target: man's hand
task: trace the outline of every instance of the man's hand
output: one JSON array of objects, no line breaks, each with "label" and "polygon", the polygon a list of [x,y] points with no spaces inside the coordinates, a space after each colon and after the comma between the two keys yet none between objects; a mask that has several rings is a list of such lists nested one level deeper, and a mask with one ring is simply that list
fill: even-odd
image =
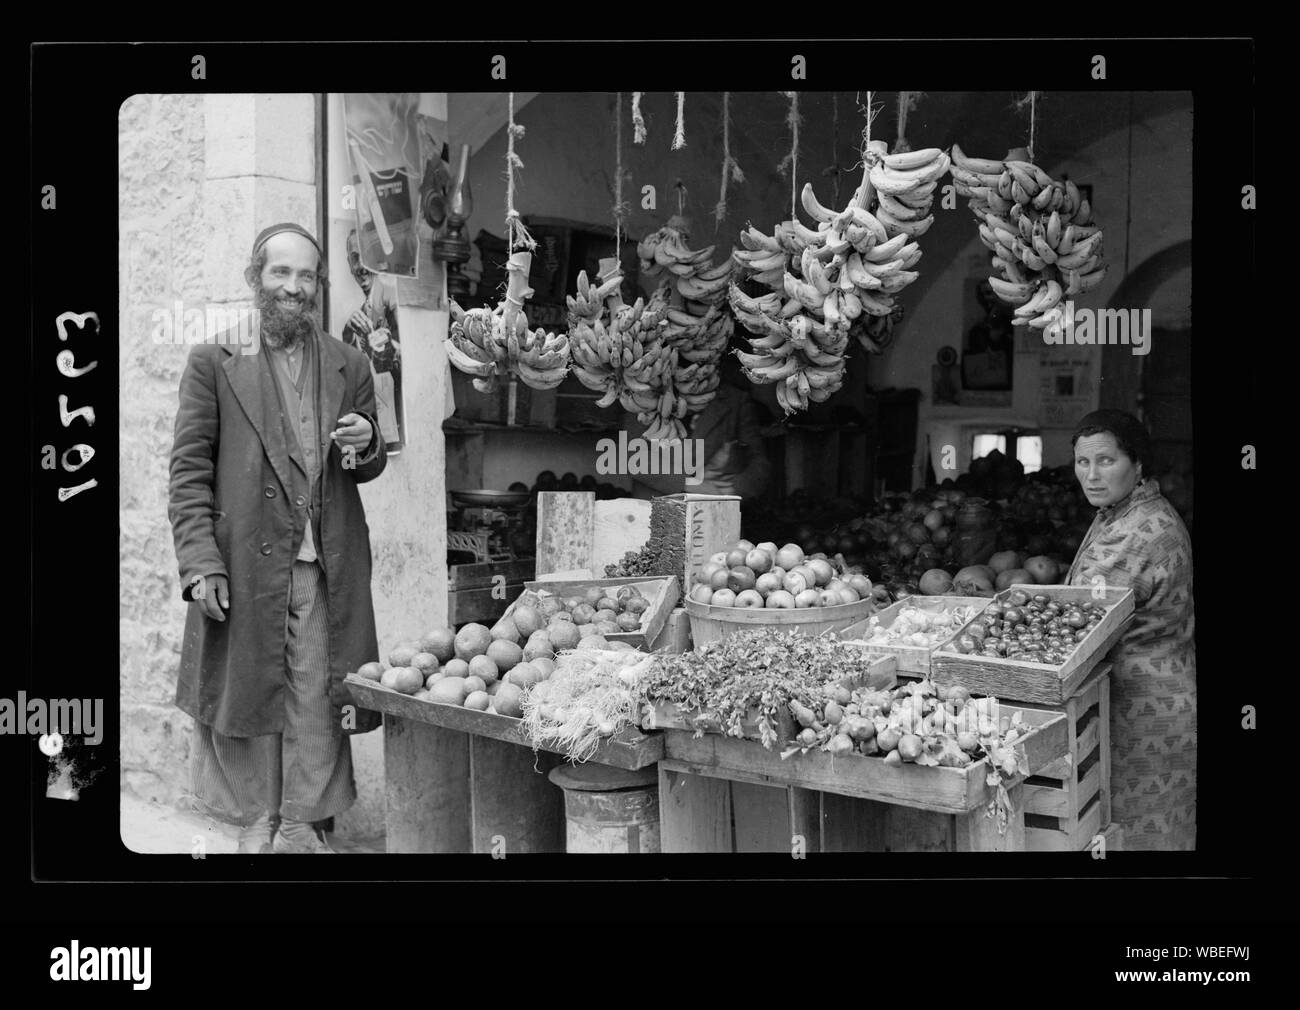
[{"label": "man's hand", "polygon": [[374,325],[364,305],[359,308],[350,316],[349,321],[352,327],[362,333],[369,333],[374,329]]},{"label": "man's hand", "polygon": [[192,598],[199,603],[205,616],[216,621],[222,622],[226,620],[225,612],[230,609],[229,584],[227,576],[219,574],[201,576],[191,592]]},{"label": "man's hand", "polygon": [[373,429],[369,421],[364,417],[355,413],[349,413],[337,420],[339,427],[329,435],[343,452],[349,447],[359,454],[363,453],[369,445],[373,435]]}]

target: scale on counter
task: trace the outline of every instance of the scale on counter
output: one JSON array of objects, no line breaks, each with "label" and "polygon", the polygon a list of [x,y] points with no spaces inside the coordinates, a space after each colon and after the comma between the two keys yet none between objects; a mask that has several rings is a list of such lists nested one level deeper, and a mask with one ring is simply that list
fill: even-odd
[{"label": "scale on counter", "polygon": [[472,554],[476,563],[518,560],[520,556],[512,549],[511,540],[514,534],[524,528],[523,513],[532,499],[531,493],[481,490],[454,490],[449,493],[455,509],[448,533],[448,550]]}]

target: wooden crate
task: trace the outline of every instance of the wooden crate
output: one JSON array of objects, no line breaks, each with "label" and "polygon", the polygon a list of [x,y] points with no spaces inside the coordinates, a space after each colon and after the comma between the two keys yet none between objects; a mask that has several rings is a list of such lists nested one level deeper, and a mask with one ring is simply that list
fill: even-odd
[{"label": "wooden crate", "polygon": [[[492,625],[505,611],[512,599],[524,590],[526,582],[534,578],[535,568],[533,559],[509,562],[492,562],[451,566],[449,570],[448,597],[448,624],[455,627],[472,622]],[[505,578],[504,595],[497,589],[493,578],[499,575]]]},{"label": "wooden crate", "polygon": [[692,650],[689,617],[680,605],[672,610],[659,634],[649,642],[650,650],[658,653],[671,654],[679,654]]},{"label": "wooden crate", "polygon": [[[986,806],[991,797],[986,780],[987,758],[963,768],[927,767],[914,764],[889,765],[880,757],[850,753],[837,758],[823,751],[795,752],[787,757],[756,742],[713,734],[696,737],[687,730],[668,730],[665,734],[665,759],[692,773],[763,785],[793,786],[942,813],[966,814]],[[1028,775],[1061,758],[1067,751],[1066,716],[1060,712],[1020,709],[1025,724],[1034,728],[1020,740],[1028,760]],[[1003,706],[1003,716],[1013,716],[1019,706]],[[1024,771],[1012,779],[1016,784],[1024,780]]]},{"label": "wooden crate", "polygon": [[[648,730],[676,729],[718,734],[722,732],[721,723],[712,712],[684,711],[674,703],[661,701],[646,707],[641,727]],[[873,660],[864,676],[843,678],[838,684],[849,689],[865,686],[873,690],[884,690],[896,685],[895,671],[896,661],[894,657],[881,656]],[[792,715],[786,709],[781,711],[777,731],[779,744],[786,744],[793,740],[799,730]],[[742,740],[760,741],[761,735],[758,725],[758,710],[754,709],[741,722]]]},{"label": "wooden crate", "polygon": [[[981,611],[990,601],[985,598],[956,596],[912,596],[896,602],[861,621],[856,622],[839,633],[841,640],[864,640],[875,627],[889,628],[904,608],[915,607],[930,613],[958,607],[975,607]],[[930,674],[932,649],[923,647],[870,644],[863,642],[871,652],[896,656],[898,660],[899,675],[914,674],[924,677]]]},{"label": "wooden crate", "polygon": [[[1054,706],[1062,705],[1075,694],[1097,665],[1124,634],[1134,610],[1134,593],[1128,588],[1108,588],[1103,601],[1108,608],[1105,618],[1076,648],[1062,665],[1055,666],[1012,659],[961,654],[951,648],[951,642],[960,635],[960,631],[933,651],[931,659],[931,679],[942,685],[963,685],[973,694],[992,695],[1000,699]],[[995,600],[1003,601],[1017,588],[1032,593],[1044,592],[1055,599],[1081,603],[1094,601],[1089,587],[1014,585],[996,595]]]},{"label": "wooden crate", "polygon": [[[532,744],[523,731],[522,719],[414,698],[353,674],[344,680],[358,705],[390,715],[482,737],[531,748]],[[663,756],[663,736],[645,734],[630,725],[602,743],[591,761],[633,771],[654,764]]]},{"label": "wooden crate", "polygon": [[660,634],[677,602],[678,586],[676,579],[669,577],[646,578],[553,580],[531,581],[525,583],[525,591],[510,604],[502,616],[510,616],[518,606],[524,603],[532,605],[544,595],[562,597],[572,595],[592,587],[616,589],[626,586],[636,586],[651,605],[643,612],[640,630],[633,632],[610,633],[603,636],[607,641],[620,641],[642,650]]},{"label": "wooden crate", "polygon": [[[1026,847],[1024,775],[1015,776],[1006,786],[1012,812],[1004,832],[986,812],[992,793],[987,785],[985,760],[963,769],[886,765],[881,758],[847,754],[836,759],[820,751],[783,758],[755,743],[718,736],[695,737],[686,731],[670,730],[665,733],[665,757],[659,763],[662,852],[784,852],[947,851],[1024,851]],[[1058,762],[1067,749],[1065,713],[1020,708],[1023,720],[1035,728],[1022,739],[1031,772]],[[1003,714],[1010,719],[1017,709],[1008,705]]]},{"label": "wooden crate", "polygon": [[1110,822],[1110,778],[1111,766],[1109,680],[1110,664],[1102,663],[1076,695],[1059,707],[1024,705],[1025,709],[1046,713],[1056,711],[1067,716],[1068,752],[1061,759],[1038,771],[1025,782],[1026,810],[1026,843],[1029,851],[1079,851],[1088,848],[1096,834]]}]

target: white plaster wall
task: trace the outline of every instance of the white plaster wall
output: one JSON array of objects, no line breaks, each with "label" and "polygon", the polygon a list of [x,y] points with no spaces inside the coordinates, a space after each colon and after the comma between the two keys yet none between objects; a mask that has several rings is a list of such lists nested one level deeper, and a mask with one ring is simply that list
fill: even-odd
[{"label": "white plaster wall", "polygon": [[[166,514],[168,469],[179,383],[187,347],[153,344],[154,310],[171,310],[178,299],[185,308],[246,305],[250,294],[242,276],[253,237],[265,224],[288,219],[316,230],[315,100],[311,94],[260,95],[136,95],[124,102],[119,113],[120,423],[120,656],[122,788],[142,798],[173,804],[188,791],[191,720],[173,705],[184,616],[171,533]],[[353,740],[359,800],[338,828],[361,834],[378,834],[383,825],[381,740],[376,732]]]}]

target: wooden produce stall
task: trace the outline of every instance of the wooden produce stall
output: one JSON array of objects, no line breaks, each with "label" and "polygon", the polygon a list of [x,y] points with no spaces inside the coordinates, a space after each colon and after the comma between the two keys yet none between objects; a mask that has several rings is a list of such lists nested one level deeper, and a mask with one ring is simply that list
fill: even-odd
[{"label": "wooden produce stall", "polygon": [[[421,700],[354,675],[346,681],[358,704],[384,713],[388,838],[388,852],[494,852],[503,846],[508,853],[565,852],[564,791],[549,780],[548,773],[565,761],[557,751],[532,748],[518,719]],[[538,501],[536,578],[521,588],[534,593],[579,585],[662,583],[666,588],[643,634],[613,635],[644,651],[681,651],[689,646],[689,624],[676,599],[677,580],[660,577],[603,580],[604,568],[643,546],[649,534],[650,502],[627,499],[600,501],[591,492],[542,492]],[[663,734],[627,727],[601,745],[591,762],[630,771],[653,766],[663,755]],[[706,506],[735,514],[715,532],[719,537],[740,523],[736,500],[691,495],[696,522],[685,526],[678,553],[682,559],[711,553],[715,525],[701,518]],[[500,606],[503,612],[513,607],[517,593]]]},{"label": "wooden produce stall", "polygon": [[[986,764],[983,760],[963,769],[888,765],[881,759],[851,755],[835,758],[819,751],[785,756],[754,741],[670,729],[665,731],[665,757],[660,763],[661,846],[664,852],[787,851],[802,846],[804,852],[871,851],[1021,851],[1026,850],[1024,776],[1019,775],[1007,788],[1013,812],[1004,833],[987,810],[992,797],[985,780]],[[1019,709],[1033,731],[1023,738],[1030,761],[1030,773],[1058,762],[1067,752],[1067,719],[1062,713]]]},{"label": "wooden produce stall", "polygon": [[[1078,851],[1088,848],[1097,834],[1104,834],[1111,850],[1122,844],[1121,833],[1110,821],[1110,665],[1104,658],[1128,628],[1133,612],[1132,590],[1110,589],[1097,599],[1089,588],[1021,585],[1006,589],[994,598],[1004,600],[1016,589],[1047,592],[1055,598],[1080,602],[1098,599],[1109,607],[1106,617],[1086,638],[1064,664],[1053,666],[998,658],[955,654],[946,649],[960,632],[932,647],[866,645],[869,650],[897,656],[899,678],[929,677],[938,684],[960,684],[977,693],[986,693],[1015,703],[1022,710],[1063,715],[1067,731],[1067,750],[1061,759],[1035,771],[1024,784],[1026,850],[1032,851]],[[988,599],[956,597],[910,597],[874,615],[886,627],[907,606],[933,611],[953,606],[988,605]],[[867,620],[846,630],[845,637],[862,637],[869,633]]]}]

